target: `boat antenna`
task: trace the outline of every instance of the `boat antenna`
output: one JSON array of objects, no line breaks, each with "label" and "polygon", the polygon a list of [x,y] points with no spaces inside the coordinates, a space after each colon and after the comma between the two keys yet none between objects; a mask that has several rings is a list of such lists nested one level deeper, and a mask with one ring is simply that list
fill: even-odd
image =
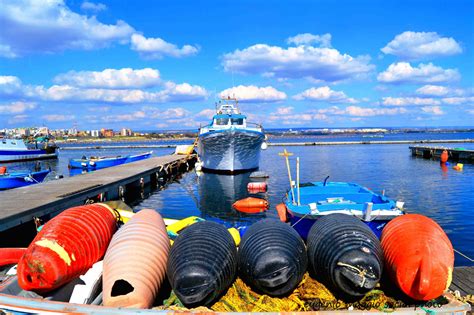
[{"label": "boat antenna", "polygon": [[285,157],[288,174],[290,185],[291,192],[292,198],[292,203],[295,204],[295,198],[292,181],[291,172],[289,161],[289,156],[291,156],[294,154],[289,152],[285,149],[284,150],[282,153],[278,153],[279,156],[281,156]]},{"label": "boat antenna", "polygon": [[327,176],[324,181],[323,186],[326,186],[327,184],[327,180],[328,180],[330,176]]}]

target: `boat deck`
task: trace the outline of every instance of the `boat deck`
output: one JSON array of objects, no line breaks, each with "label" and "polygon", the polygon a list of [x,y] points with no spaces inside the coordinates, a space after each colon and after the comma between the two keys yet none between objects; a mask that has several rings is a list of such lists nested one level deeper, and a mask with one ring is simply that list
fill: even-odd
[{"label": "boat deck", "polygon": [[188,163],[195,163],[196,155],[168,155],[166,156],[154,157],[144,160],[99,170],[92,172],[58,180],[54,180],[35,185],[0,192],[0,232],[27,222],[32,221],[33,217],[39,217],[47,215],[53,216],[70,207],[84,204],[90,198],[94,198],[101,194],[105,194],[107,200],[120,199],[124,192],[137,186],[157,181],[160,172],[177,172],[184,167],[184,171],[189,170]]}]

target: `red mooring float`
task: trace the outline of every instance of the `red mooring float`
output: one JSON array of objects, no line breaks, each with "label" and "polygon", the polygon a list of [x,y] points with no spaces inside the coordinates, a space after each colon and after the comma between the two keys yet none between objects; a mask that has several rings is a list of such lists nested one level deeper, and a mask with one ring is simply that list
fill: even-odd
[{"label": "red mooring float", "polygon": [[446,234],[438,224],[430,218],[417,214],[407,214],[393,219],[384,227],[381,238],[381,245],[384,252],[386,269],[391,278],[404,293],[415,300],[426,301],[439,297],[447,290],[451,282],[454,263],[454,253],[452,245]]},{"label": "red mooring float", "polygon": [[266,211],[268,208],[268,203],[269,202],[264,199],[252,197],[248,197],[237,201],[233,204],[233,207],[238,211],[248,213],[257,213]]},{"label": "red mooring float", "polygon": [[117,227],[115,214],[105,205],[99,204],[93,204],[69,208],[45,224],[41,231],[36,236],[18,263],[17,272],[19,285],[24,290],[40,292],[45,292],[55,289],[87,271],[96,262],[102,258]]},{"label": "red mooring float", "polygon": [[22,257],[26,250],[26,248],[0,248],[0,267],[12,264],[17,264],[21,257]]},{"label": "red mooring float", "polygon": [[283,203],[281,203],[277,205],[276,208],[280,221],[287,223],[287,209],[285,204]]},{"label": "red mooring float", "polygon": [[448,160],[448,156],[449,158],[448,152],[447,150],[443,150],[442,154],[441,152],[440,161],[442,163],[446,163]]},{"label": "red mooring float", "polygon": [[253,193],[267,192],[267,186],[266,182],[249,182],[247,186],[247,188],[248,192]]}]

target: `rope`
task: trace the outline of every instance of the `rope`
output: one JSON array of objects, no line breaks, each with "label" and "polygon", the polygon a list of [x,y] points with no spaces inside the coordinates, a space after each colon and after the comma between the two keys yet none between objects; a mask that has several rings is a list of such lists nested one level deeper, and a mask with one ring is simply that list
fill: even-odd
[{"label": "rope", "polygon": [[347,267],[358,272],[360,277],[363,279],[361,285],[359,286],[363,287],[365,283],[366,279],[367,272],[366,270],[362,270],[356,267],[349,264],[344,263],[340,262],[338,262],[337,265],[340,266]]},{"label": "rope", "polygon": [[454,252],[455,252],[461,256],[465,258],[471,262],[474,262],[474,259],[471,258],[459,251],[453,248]]}]

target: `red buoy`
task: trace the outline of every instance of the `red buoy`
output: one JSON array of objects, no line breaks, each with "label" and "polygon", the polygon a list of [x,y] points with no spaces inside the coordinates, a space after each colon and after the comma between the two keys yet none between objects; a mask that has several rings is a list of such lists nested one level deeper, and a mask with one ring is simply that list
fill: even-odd
[{"label": "red buoy", "polygon": [[263,212],[268,209],[268,203],[266,200],[258,198],[252,197],[248,197],[237,201],[233,204],[233,207],[237,210],[241,212],[250,213],[254,213]]},{"label": "red buoy", "polygon": [[431,219],[422,215],[414,214],[407,214],[393,219],[384,227],[381,238],[381,245],[384,252],[386,268],[391,278],[404,293],[415,300],[426,301],[439,297],[447,290],[451,282],[454,263],[454,252],[450,241],[445,233],[439,225]]},{"label": "red buoy", "polygon": [[13,264],[17,264],[21,257],[22,257],[26,250],[26,248],[0,248],[0,267],[7,265]]},{"label": "red buoy", "polygon": [[266,182],[249,182],[247,186],[247,188],[248,192],[252,193],[256,193],[263,192],[267,191],[267,186]]},{"label": "red buoy", "polygon": [[441,152],[440,161],[442,163],[446,163],[448,160],[448,152],[447,150],[443,150],[442,154]]},{"label": "red buoy", "polygon": [[4,166],[0,166],[0,175],[4,175],[6,173],[7,169],[8,168]]},{"label": "red buoy", "polygon": [[116,229],[116,217],[107,206],[99,204],[92,204],[71,208],[66,210],[45,224],[27,249],[25,253],[18,263],[17,273],[19,286],[25,290],[41,292],[45,292],[55,289],[87,271],[96,262],[103,256]]},{"label": "red buoy", "polygon": [[287,209],[285,204],[283,203],[281,203],[277,205],[276,208],[280,221],[287,223]]}]

